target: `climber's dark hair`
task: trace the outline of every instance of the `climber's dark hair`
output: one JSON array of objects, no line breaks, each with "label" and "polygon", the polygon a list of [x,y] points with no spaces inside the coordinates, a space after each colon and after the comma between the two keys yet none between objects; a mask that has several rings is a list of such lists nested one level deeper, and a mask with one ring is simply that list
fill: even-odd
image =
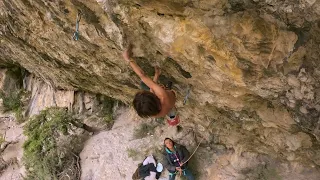
[{"label": "climber's dark hair", "polygon": [[133,103],[134,108],[139,116],[143,118],[158,115],[161,110],[161,106],[160,99],[154,94],[148,91],[141,91],[136,94],[134,98]]}]

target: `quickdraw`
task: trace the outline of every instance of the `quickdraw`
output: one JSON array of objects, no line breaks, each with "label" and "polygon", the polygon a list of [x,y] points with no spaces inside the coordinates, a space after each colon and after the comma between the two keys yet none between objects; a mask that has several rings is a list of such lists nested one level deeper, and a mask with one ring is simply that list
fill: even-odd
[{"label": "quickdraw", "polygon": [[190,88],[191,90],[190,85],[188,85],[188,87],[186,95],[184,99],[183,104],[184,106],[186,104],[190,94]]},{"label": "quickdraw", "polygon": [[78,39],[79,41],[79,25],[81,18],[82,13],[79,9],[78,12],[76,22],[76,30],[73,35],[73,40],[77,41]]}]

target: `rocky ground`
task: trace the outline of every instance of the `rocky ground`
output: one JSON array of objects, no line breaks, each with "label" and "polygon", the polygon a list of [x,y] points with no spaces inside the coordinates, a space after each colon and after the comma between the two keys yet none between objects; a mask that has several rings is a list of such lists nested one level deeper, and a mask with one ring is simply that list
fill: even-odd
[{"label": "rocky ground", "polygon": [[18,125],[15,121],[14,115],[9,114],[1,114],[0,121],[0,133],[5,141],[1,143],[0,151],[1,155],[1,163],[0,161],[1,172],[0,179],[7,180],[19,180],[23,179],[25,172],[22,162],[23,152],[22,146],[25,139],[22,129],[23,125]]}]

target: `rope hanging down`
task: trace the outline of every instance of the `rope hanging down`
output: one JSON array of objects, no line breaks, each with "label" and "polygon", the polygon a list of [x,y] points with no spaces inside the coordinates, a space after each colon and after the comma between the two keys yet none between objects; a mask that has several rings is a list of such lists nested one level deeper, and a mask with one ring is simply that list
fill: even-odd
[{"label": "rope hanging down", "polygon": [[[195,150],[194,151],[184,163],[182,163],[182,165],[189,161],[198,149],[200,145],[204,139],[204,138],[203,136],[200,142],[199,142]],[[206,128],[207,131],[210,126],[214,121],[211,120],[211,121],[207,127]],[[208,116],[207,119],[208,120],[209,120]]]},{"label": "rope hanging down", "polygon": [[[180,164],[180,163],[179,161],[179,165],[182,166],[189,161],[196,152],[198,149],[200,145],[204,139],[204,138],[203,136],[200,142],[199,142],[196,148],[186,161]],[[182,171],[180,170],[178,175],[178,179],[180,179],[182,175]],[[207,131],[210,126],[214,121],[211,121],[207,127],[206,128]],[[208,116],[207,119],[208,120],[209,120]]]},{"label": "rope hanging down", "polygon": [[79,9],[78,12],[76,22],[76,30],[73,35],[73,40],[77,41],[78,39],[79,41],[79,25],[81,18],[82,13],[81,12]]}]

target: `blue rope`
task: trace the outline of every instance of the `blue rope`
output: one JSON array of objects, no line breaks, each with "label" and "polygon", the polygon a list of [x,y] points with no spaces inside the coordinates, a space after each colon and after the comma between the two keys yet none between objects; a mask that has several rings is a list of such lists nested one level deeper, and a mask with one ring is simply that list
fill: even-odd
[{"label": "blue rope", "polygon": [[73,39],[76,41],[79,40],[79,25],[81,18],[81,12],[79,9],[78,12],[76,22],[76,30],[73,35]]}]

